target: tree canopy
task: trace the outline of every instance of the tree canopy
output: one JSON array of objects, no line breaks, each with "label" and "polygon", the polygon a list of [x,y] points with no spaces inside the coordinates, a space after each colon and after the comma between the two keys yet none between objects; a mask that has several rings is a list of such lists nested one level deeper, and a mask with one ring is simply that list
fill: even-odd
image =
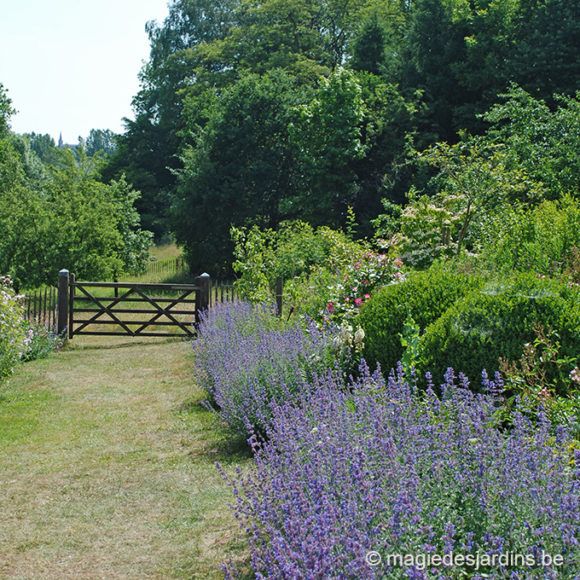
[{"label": "tree canopy", "polygon": [[43,284],[55,284],[60,269],[66,268],[85,279],[111,279],[125,272],[138,272],[147,258],[151,237],[149,233],[140,229],[140,219],[134,205],[140,194],[132,189],[123,178],[107,183],[100,181],[95,160],[88,155],[84,147],[57,149],[49,136],[36,135],[22,136],[12,133],[8,127],[12,109],[5,90],[0,87],[0,117],[2,125],[0,132],[0,272],[11,277],[20,287],[33,287]]},{"label": "tree canopy", "polygon": [[[577,112],[574,96],[580,87],[578,12],[569,0],[172,0],[165,22],[146,25],[152,51],[140,74],[141,90],[133,97],[134,120],[125,119],[126,129],[122,136],[94,130],[83,144],[89,157],[103,150],[105,159],[95,170],[95,180],[115,190],[122,182],[130,193],[143,225],[159,239],[170,233],[184,246],[193,270],[227,273],[232,263],[230,228],[257,225],[274,228],[287,219],[303,219],[316,226],[344,227],[350,210],[356,215],[359,236],[370,236],[382,207],[408,204],[408,191],[432,195],[436,166],[422,163],[414,152],[428,150],[441,142],[452,148],[467,136],[482,137],[504,147],[500,165],[509,172],[517,159],[535,184],[541,180],[555,198],[575,187],[575,159],[565,157],[573,148],[574,136],[566,135],[558,146],[558,133]],[[14,184],[54,182],[55,174],[48,166],[64,171],[67,165],[48,136],[31,134],[28,144],[11,138],[1,148],[3,187],[14,193]],[[0,90],[0,135],[7,135],[11,103]],[[519,87],[503,105],[501,94]],[[48,196],[47,184],[31,188]],[[545,156],[546,147],[562,153]]]},{"label": "tree canopy", "polygon": [[143,195],[137,206],[145,223],[159,235],[171,228],[186,247],[194,268],[205,258],[220,268],[230,253],[229,226],[253,222],[275,227],[278,221],[297,216],[318,225],[343,226],[347,207],[353,207],[359,219],[361,236],[369,233],[383,197],[400,204],[410,186],[423,187],[430,173],[408,161],[409,148],[422,149],[440,141],[456,144],[460,130],[482,135],[491,120],[482,117],[512,83],[518,83],[532,96],[554,107],[553,92],[573,95],[579,87],[579,64],[574,55],[578,42],[578,16],[567,0],[417,0],[413,2],[385,0],[174,0],[164,23],[148,26],[152,56],[141,72],[141,90],[134,98],[135,121],[130,121],[104,174],[109,179],[124,175]]}]

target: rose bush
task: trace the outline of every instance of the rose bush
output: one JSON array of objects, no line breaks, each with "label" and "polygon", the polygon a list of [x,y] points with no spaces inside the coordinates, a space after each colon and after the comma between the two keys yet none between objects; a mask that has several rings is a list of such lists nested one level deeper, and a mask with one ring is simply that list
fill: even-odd
[{"label": "rose bush", "polygon": [[358,260],[347,266],[342,280],[329,288],[329,297],[323,317],[325,323],[336,322],[339,326],[345,323],[355,324],[360,308],[371,296],[373,292],[382,287],[404,279],[403,263],[399,258],[393,259],[385,255],[366,250]]},{"label": "rose bush", "polygon": [[4,380],[12,374],[14,366],[20,358],[26,347],[26,335],[23,323],[23,309],[20,301],[20,297],[15,294],[12,287],[12,280],[8,277],[0,277],[0,382]]}]

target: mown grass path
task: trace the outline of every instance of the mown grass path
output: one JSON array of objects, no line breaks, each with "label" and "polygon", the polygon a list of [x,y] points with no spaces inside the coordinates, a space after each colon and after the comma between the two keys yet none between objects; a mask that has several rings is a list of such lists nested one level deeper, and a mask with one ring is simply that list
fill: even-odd
[{"label": "mown grass path", "polygon": [[51,358],[22,365],[8,386],[0,392],[0,578],[63,579],[221,578],[219,563],[231,558],[243,562],[247,556],[245,540],[227,505],[233,497],[214,467],[216,459],[231,469],[248,464],[247,450],[233,443],[212,415],[200,406],[204,396],[195,385],[190,345],[185,342],[156,340],[139,343],[123,340],[75,339],[68,348]]}]

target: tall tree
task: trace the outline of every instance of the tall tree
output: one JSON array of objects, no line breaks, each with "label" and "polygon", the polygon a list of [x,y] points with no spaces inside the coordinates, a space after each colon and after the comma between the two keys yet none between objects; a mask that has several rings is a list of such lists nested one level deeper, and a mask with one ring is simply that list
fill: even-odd
[{"label": "tall tree", "polygon": [[7,92],[2,83],[0,83],[0,137],[2,137],[8,132],[10,127],[9,122],[10,118],[14,113],[15,111],[12,106],[12,101],[8,96]]},{"label": "tall tree", "polygon": [[34,132],[25,135],[29,140],[31,150],[35,152],[42,162],[48,165],[53,165],[57,163],[58,153],[56,150],[56,145],[53,137],[48,134],[38,134]]},{"label": "tall tree", "polygon": [[551,100],[552,95],[556,93],[574,94],[580,87],[580,60],[577,55],[580,44],[580,10],[577,2],[573,0],[520,0],[520,6],[517,16],[514,53],[511,63],[512,79],[528,91],[541,98]]},{"label": "tall tree", "polygon": [[0,274],[10,274],[20,286],[33,287],[43,283],[54,284],[59,269],[65,267],[84,277],[111,278],[116,274],[139,270],[148,255],[150,235],[139,228],[139,217],[133,206],[138,194],[123,181],[105,184],[97,180],[94,171],[94,161],[86,156],[84,148],[56,150],[57,162],[49,167],[43,165],[31,147],[29,139],[6,130],[0,138]]},{"label": "tall tree", "polygon": [[133,186],[143,193],[137,205],[142,216],[144,227],[153,230],[158,238],[167,233],[167,217],[169,198],[175,187],[174,170],[179,167],[180,132],[182,128],[182,92],[197,81],[196,64],[192,51],[201,44],[221,38],[227,33],[234,17],[239,0],[174,0],[169,7],[169,15],[162,24],[151,22],[146,26],[151,46],[150,58],[143,68],[140,75],[141,89],[133,100],[134,120],[125,119],[126,131],[118,140],[118,147],[103,170],[103,177],[108,180],[117,179],[124,175]]},{"label": "tall tree", "polygon": [[364,156],[362,140],[362,128],[365,112],[365,106],[362,96],[362,91],[355,74],[344,69],[340,69],[326,79],[322,79],[314,99],[300,109],[301,115],[292,128],[292,138],[295,144],[296,155],[301,167],[301,185],[294,198],[287,201],[299,209],[293,217],[301,217],[316,225],[331,225],[337,227],[342,225],[348,207],[354,204],[358,190],[354,162]]},{"label": "tall tree", "polygon": [[111,130],[91,129],[85,143],[86,150],[86,154],[91,157],[99,153],[106,155],[112,154],[116,150],[115,135]]},{"label": "tall tree", "polygon": [[461,88],[456,68],[465,58],[465,38],[468,32],[462,12],[459,0],[415,0],[408,36],[406,42],[406,63],[403,70],[401,82],[407,91],[410,89],[423,91],[428,111],[419,130],[423,135],[424,144],[437,140],[455,140],[458,128],[454,118],[456,107],[466,101],[467,96]]},{"label": "tall tree", "polygon": [[283,199],[295,190],[295,168],[289,140],[289,126],[295,113],[293,107],[303,99],[296,81],[281,71],[274,71],[266,75],[248,75],[214,101],[207,125],[202,129],[195,144],[186,150],[183,156],[184,169],[180,173],[178,197],[173,214],[173,225],[177,240],[185,247],[192,270],[212,267],[214,276],[227,270],[232,248],[229,234],[231,226],[240,226],[250,222],[270,226],[276,225],[284,214]]},{"label": "tall tree", "polygon": [[375,11],[369,18],[364,21],[353,42],[352,51],[352,57],[349,64],[354,70],[365,71],[378,75],[384,71],[386,58],[387,34],[386,26],[380,20],[377,13]]}]

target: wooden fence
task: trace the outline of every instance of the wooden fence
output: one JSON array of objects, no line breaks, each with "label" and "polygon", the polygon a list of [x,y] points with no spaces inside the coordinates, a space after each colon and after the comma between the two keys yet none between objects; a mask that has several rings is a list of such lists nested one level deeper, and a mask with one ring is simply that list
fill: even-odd
[{"label": "wooden fence", "polygon": [[[199,311],[220,303],[238,300],[239,296],[234,284],[230,282],[211,281],[208,276],[198,277],[195,285],[174,285],[131,283],[84,283],[95,288],[109,288],[113,290],[114,296],[107,298],[92,295],[90,291],[86,294],[80,287],[83,283],[76,283],[73,277],[64,269],[59,276],[59,288],[48,287],[27,293],[24,300],[25,317],[29,322],[43,325],[50,330],[60,333],[65,332],[70,338],[77,333],[73,330],[81,325],[86,334],[89,327],[85,320],[75,319],[75,309],[78,315],[82,307],[81,302],[86,301],[94,311],[88,312],[86,308],[84,314],[93,319],[90,324],[102,324],[105,317],[110,318],[106,325],[116,324],[121,327],[122,334],[145,335],[146,326],[176,326],[187,335],[192,334],[189,329],[185,329],[179,320],[172,320],[177,313],[171,309],[178,307],[180,301],[186,305],[188,297],[182,294],[180,299],[162,297],[158,302],[138,293],[156,289],[163,292],[172,291],[182,292],[191,290],[196,296],[191,302],[192,311],[186,314],[191,315],[196,323],[199,319]],[[130,330],[127,329],[128,323],[119,320],[117,314],[123,300],[135,302],[146,302],[152,308],[152,312],[139,312],[133,304],[126,314],[151,314],[154,319],[151,325],[147,321],[131,322]],[[279,315],[282,311],[282,280],[278,279],[276,285],[276,301]],[[139,324],[136,329],[132,324]],[[119,292],[126,295],[120,297]]]},{"label": "wooden fence", "polygon": [[235,287],[232,283],[220,281],[212,281],[210,296],[210,306],[214,306],[215,304],[237,300],[239,297]]},{"label": "wooden fence", "polygon": [[[212,281],[210,297],[210,306],[220,303],[234,301],[240,299],[240,297],[234,284],[230,282]],[[283,279],[280,277],[276,278],[274,294],[278,314],[282,315],[283,291]]]},{"label": "wooden fence", "polygon": [[24,312],[26,320],[32,324],[38,324],[43,326],[50,330],[56,330],[57,324],[57,289],[53,287],[48,287],[33,291],[25,294],[24,303]]}]

